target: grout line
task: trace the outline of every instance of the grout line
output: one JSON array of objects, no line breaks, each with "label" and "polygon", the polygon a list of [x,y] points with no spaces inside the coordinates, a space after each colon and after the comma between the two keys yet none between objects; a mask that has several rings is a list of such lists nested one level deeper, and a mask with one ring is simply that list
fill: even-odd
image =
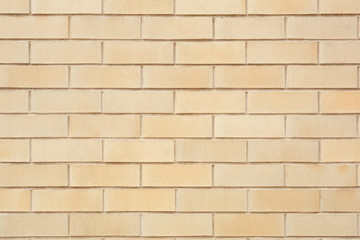
[{"label": "grout line", "polygon": [[173,102],[173,114],[176,114],[176,91],[171,92],[173,93],[173,100],[172,98]]},{"label": "grout line", "polygon": [[248,15],[248,0],[245,0],[245,15]]},{"label": "grout line", "polygon": [[317,65],[320,65],[320,41],[317,41]]},{"label": "grout line", "polygon": [[321,14],[320,13],[320,0],[317,0],[317,15]]},{"label": "grout line", "polygon": [[144,66],[142,66],[144,65],[140,66],[140,89],[143,89],[144,81],[144,72],[143,74],[144,69],[143,71]]},{"label": "grout line", "polygon": [[140,39],[143,40],[143,18],[141,15],[140,20]]},{"label": "grout line", "polygon": [[33,189],[30,189],[30,212],[33,212]]},{"label": "grout line", "polygon": [[287,18],[289,17],[285,16],[284,19],[284,38],[287,39],[287,21],[288,19]]},{"label": "grout line", "polygon": [[32,0],[29,0],[29,4],[28,2],[29,6],[29,14],[32,15]]},{"label": "grout line", "polygon": [[105,140],[103,139],[101,139],[101,144],[102,144],[101,148],[102,158],[102,162],[105,162],[104,155],[104,146]]},{"label": "grout line", "polygon": [[211,214],[212,218],[212,235],[214,238],[215,234],[214,232],[215,228],[215,214]]},{"label": "grout line", "polygon": [[246,199],[247,197],[247,208],[246,212],[249,213],[250,213],[250,189],[245,190],[247,191],[246,194],[247,194]]},{"label": "grout line", "polygon": [[212,139],[215,139],[215,119],[216,121],[215,116],[211,116],[212,118]]},{"label": "grout line", "polygon": [[318,162],[322,162],[321,157],[321,144],[322,146],[321,140],[318,140]]},{"label": "grout line", "polygon": [[32,90],[29,90],[28,93],[28,114],[31,114],[31,105],[32,99],[31,101],[32,94]]},{"label": "grout line", "polygon": [[101,91],[100,94],[100,99],[101,107],[100,105],[101,109],[101,113],[105,112],[104,111],[104,91]]},{"label": "grout line", "polygon": [[67,173],[68,187],[69,189],[71,187],[70,180],[70,164],[67,164]]},{"label": "grout line", "polygon": [[101,45],[101,65],[105,64],[104,63],[104,43],[102,40]]},{"label": "grout line", "polygon": [[319,188],[319,213],[320,213],[324,212],[322,210],[322,190],[323,189]]},{"label": "grout line", "polygon": [[68,16],[68,38],[70,41],[71,37],[71,16]]},{"label": "grout line", "polygon": [[72,137],[70,135],[70,117],[68,114],[67,119],[67,131],[68,129],[67,134],[68,135],[67,138],[68,138]]},{"label": "grout line", "polygon": [[286,238],[287,234],[287,213],[284,213],[284,235]]},{"label": "grout line", "polygon": [[215,66],[212,66],[212,88],[215,89],[216,89],[215,78]]},{"label": "grout line", "polygon": [[144,235],[143,234],[143,214],[140,214],[140,236]]},{"label": "grout line", "polygon": [[31,64],[31,41],[28,41],[28,64],[32,65]]},{"label": "grout line", "polygon": [[249,142],[250,141],[246,140],[246,151],[245,149],[246,153],[246,162],[249,162]]},{"label": "grout line", "polygon": [[104,6],[105,0],[101,0],[101,14],[104,15]]},{"label": "grout line", "polygon": [[176,145],[177,141],[175,138],[173,141],[174,146],[173,144],[173,146],[174,154],[173,152],[174,161],[172,162],[177,162],[177,158],[176,153],[177,150]]},{"label": "grout line", "polygon": [[143,115],[140,115],[140,139],[143,139]]},{"label": "grout line", "polygon": [[317,93],[318,107],[318,113],[320,116],[321,112],[321,93],[319,90]]},{"label": "grout line", "polygon": [[284,115],[284,139],[288,139],[287,134],[287,115]]},{"label": "grout line", "polygon": [[178,209],[177,204],[178,206],[178,199],[177,201],[178,193],[177,194],[178,189],[176,188],[174,189],[175,199],[175,211],[176,213]]},{"label": "grout line", "polygon": [[68,79],[68,88],[71,88],[71,67],[69,64],[68,69],[68,77],[67,75]]},{"label": "grout line", "polygon": [[245,94],[245,113],[243,114],[248,115],[248,91],[246,91]]},{"label": "grout line", "polygon": [[102,189],[102,212],[105,213],[105,189]]},{"label": "grout line", "polygon": [[67,221],[68,227],[67,225],[68,229],[67,227],[68,235],[69,237],[70,235],[70,214],[66,215],[68,216]]},{"label": "grout line", "polygon": [[140,167],[139,172],[140,170],[139,180],[140,184],[139,182],[140,186],[138,187],[143,188],[143,184],[142,181],[143,183],[142,177],[143,173],[143,169],[142,165],[144,164],[139,164],[139,169]]},{"label": "grout line", "polygon": [[245,41],[245,65],[248,65],[248,43],[249,42]]},{"label": "grout line", "polygon": [[285,84],[284,88],[287,89],[288,89],[288,68],[287,64],[284,68],[284,78]]},{"label": "grout line", "polygon": [[211,166],[211,172],[212,182],[212,186],[213,188],[215,184],[214,183],[214,173],[215,169],[214,171],[215,166],[213,163]]},{"label": "grout line", "polygon": [[212,17],[212,38],[214,41],[215,37],[215,17]]},{"label": "grout line", "polygon": [[177,65],[176,62],[176,42],[174,42],[173,45],[173,65]]},{"label": "grout line", "polygon": [[177,4],[176,0],[173,0],[173,15],[176,15],[176,2]]}]

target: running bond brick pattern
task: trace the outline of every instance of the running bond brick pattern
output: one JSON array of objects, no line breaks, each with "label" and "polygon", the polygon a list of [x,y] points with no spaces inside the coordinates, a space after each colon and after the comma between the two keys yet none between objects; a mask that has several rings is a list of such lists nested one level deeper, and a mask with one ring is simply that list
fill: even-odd
[{"label": "running bond brick pattern", "polygon": [[360,239],[360,70],[360,0],[0,0],[0,239],[33,240],[55,239],[98,240],[320,240]]}]

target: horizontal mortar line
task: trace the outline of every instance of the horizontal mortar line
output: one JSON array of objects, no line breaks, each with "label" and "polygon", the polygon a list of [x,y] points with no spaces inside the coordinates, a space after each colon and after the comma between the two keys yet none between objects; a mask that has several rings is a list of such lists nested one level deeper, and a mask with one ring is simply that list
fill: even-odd
[{"label": "horizontal mortar line", "polygon": [[129,214],[133,215],[142,214],[154,215],[161,214],[172,214],[176,215],[187,214],[191,214],[195,215],[200,214],[206,215],[217,214],[238,215],[236,214],[246,215],[244,214],[258,215],[267,214],[265,215],[276,214],[286,214],[284,213],[293,214],[299,214],[323,215],[332,214],[337,215],[341,215],[345,214],[350,215],[358,214],[360,211],[355,211],[351,212],[347,211],[338,211],[340,212],[332,211],[301,211],[251,211],[247,212],[247,210],[239,211],[210,211],[212,210],[206,211],[180,211],[182,210],[172,211],[106,211],[98,210],[90,211],[92,210],[86,211],[43,211],[33,210],[32,212],[28,211],[0,211],[0,215],[15,214],[13,215],[19,214],[24,215],[35,214],[33,215],[40,214],[59,214],[63,213],[72,214],[100,214],[98,213],[106,214],[129,215]]},{"label": "horizontal mortar line", "polygon": [[290,165],[305,165],[303,164],[312,165],[349,165],[351,166],[355,164],[360,164],[360,161],[352,162],[330,162],[306,161],[292,162],[288,161],[278,162],[273,161],[273,162],[269,161],[259,162],[251,161],[247,162],[243,161],[244,162],[207,162],[183,161],[161,162],[119,162],[109,161],[101,162],[103,161],[93,162],[58,162],[60,161],[54,162],[34,161],[29,164],[31,162],[0,162],[0,166],[4,166],[27,165],[32,166],[39,165],[45,166],[54,165],[63,165],[67,163],[70,163],[77,166],[86,165],[141,165],[139,164],[146,165],[209,165],[213,164],[220,165],[283,165],[281,164]]},{"label": "horizontal mortar line", "polygon": [[[359,138],[355,137],[320,137],[322,138],[316,137],[286,137],[288,138],[282,137],[215,137],[215,139],[222,140],[237,140],[235,139],[242,140],[284,140],[288,139],[321,140],[355,140]],[[67,136],[59,137],[12,137],[6,136],[4,137],[0,137],[0,140],[31,139],[38,140],[45,139],[43,140],[58,139],[64,139],[62,140],[69,139],[101,139],[106,140],[110,139],[119,140],[140,140],[143,138],[137,137],[92,137],[94,136],[86,137],[76,137],[72,136],[68,137]],[[143,140],[164,140],[168,139],[175,140],[212,140],[212,137],[144,137]]]},{"label": "horizontal mortar line", "polygon": [[206,91],[210,92],[219,91],[237,91],[260,92],[278,91],[281,92],[300,92],[298,91],[307,92],[314,92],[318,91],[327,92],[336,92],[340,91],[344,92],[351,91],[356,91],[360,92],[359,88],[355,87],[353,88],[288,88],[282,87],[284,88],[238,88],[234,87],[234,88],[229,87],[225,88],[224,87],[194,88],[149,88],[151,87],[145,88],[136,87],[130,88],[120,88],[122,87],[116,88],[117,87],[111,88],[85,88],[77,87],[59,88],[53,87],[55,88],[30,87],[26,87],[22,88],[18,87],[0,87],[0,91],[27,91],[31,90],[40,91],[69,91],[73,90],[80,91],[99,91],[97,92],[104,91],[133,91],[133,92],[167,91],[169,92],[174,91],[178,92],[183,91],[190,91],[195,92]]},{"label": "horizontal mortar line", "polygon": [[354,113],[321,113],[316,112],[312,113],[258,113],[252,112],[244,113],[246,112],[232,113],[124,113],[118,112],[120,113],[110,112],[82,112],[84,113],[78,112],[47,112],[49,113],[41,112],[36,112],[32,111],[31,113],[24,112],[12,113],[0,113],[0,117],[3,116],[10,116],[14,115],[19,116],[27,116],[46,115],[57,116],[68,115],[72,116],[85,115],[90,115],[113,116],[135,116],[139,115],[160,116],[213,116],[211,115],[218,116],[285,116],[283,115],[290,116],[323,116],[321,115],[328,116],[357,116],[360,112]]},{"label": "horizontal mortar line", "polygon": [[198,64],[191,63],[187,64],[175,63],[177,64],[171,63],[155,63],[157,64],[151,63],[107,63],[103,64],[99,63],[54,63],[13,63],[0,63],[0,66],[73,66],[71,67],[80,66],[125,66],[155,66],[159,67],[164,66],[199,66],[197,67],[204,66],[216,66],[220,67],[229,66],[319,66],[359,66],[360,62],[356,63],[320,63],[320,65],[316,63],[243,63],[233,64],[211,63],[196,63]]},{"label": "horizontal mortar line", "polygon": [[76,38],[74,37],[70,38],[66,37],[43,37],[39,38],[33,37],[21,37],[17,38],[13,37],[1,37],[0,33],[0,41],[23,41],[27,40],[34,41],[50,41],[55,42],[64,41],[68,42],[85,41],[91,41],[98,42],[96,41],[112,42],[116,41],[117,42],[141,42],[175,42],[202,42],[206,43],[215,42],[241,42],[250,41],[254,42],[265,41],[272,41],[287,42],[298,41],[305,42],[320,41],[324,42],[335,41],[352,41],[356,42],[359,40],[357,37],[351,38],[295,38],[288,37],[288,38],[283,37],[279,38],[217,38],[213,39],[209,37],[210,38],[172,38],[135,38],[88,38],[84,38],[80,37]]},{"label": "horizontal mortar line", "polygon": [[350,16],[357,17],[360,13],[319,13],[291,14],[293,13],[285,14],[280,14],[262,13],[264,14],[256,13],[252,13],[244,14],[246,13],[232,14],[201,14],[176,14],[172,13],[156,14],[133,14],[127,13],[129,14],[123,13],[30,13],[0,13],[0,16],[35,16],[68,16],[72,17],[79,16],[91,16],[98,17],[117,16],[122,17],[120,16],[133,17],[250,17],[248,16],[257,17],[293,17],[291,16],[300,17],[328,17],[332,16],[337,17],[352,17]]},{"label": "horizontal mortar line", "polygon": [[45,190],[78,190],[105,189],[103,190],[112,189],[145,189],[143,188],[150,189],[175,189],[173,188],[182,189],[240,189],[245,189],[243,190],[250,189],[276,189],[280,190],[289,189],[325,189],[323,188],[330,189],[359,189],[359,186],[354,185],[352,186],[307,186],[309,187],[303,186],[289,186],[285,185],[277,186],[267,186],[269,187],[263,186],[206,186],[208,187],[202,186],[197,187],[195,186],[167,186],[169,187],[161,186],[148,186],[142,185],[144,186],[131,187],[127,187],[123,186],[123,187],[116,186],[112,187],[108,186],[91,186],[83,187],[85,186],[79,187],[74,186],[44,187],[39,187],[35,186],[29,187],[24,186],[12,187],[0,187],[0,189],[12,189],[16,190],[20,189]]}]

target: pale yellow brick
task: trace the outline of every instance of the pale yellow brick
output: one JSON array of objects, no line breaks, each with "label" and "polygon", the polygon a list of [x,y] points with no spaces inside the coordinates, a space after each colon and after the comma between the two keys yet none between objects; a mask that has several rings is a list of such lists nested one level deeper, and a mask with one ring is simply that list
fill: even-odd
[{"label": "pale yellow brick", "polygon": [[357,88],[357,71],[356,67],[352,66],[289,66],[287,69],[287,79],[289,88]]},{"label": "pale yellow brick", "polygon": [[0,63],[28,63],[29,59],[29,57],[28,52],[29,54],[28,48],[29,44],[25,41],[0,41],[0,53],[1,51],[0,58]]},{"label": "pale yellow brick", "polygon": [[101,13],[102,4],[100,0],[64,0],[60,1],[56,0],[33,0],[31,5],[32,9],[32,13],[39,14],[86,14]]},{"label": "pale yellow brick", "polygon": [[233,212],[246,211],[247,207],[247,190],[231,189],[201,189],[197,190],[193,189],[177,189],[177,211],[184,211],[199,212],[210,211]]},{"label": "pale yellow brick", "polygon": [[176,141],[176,161],[189,162],[246,162],[246,141],[222,141],[214,140],[210,141],[206,140],[205,141],[201,140],[187,140],[183,141]]},{"label": "pale yellow brick", "polygon": [[82,187],[86,187],[93,186],[91,187],[106,186],[139,186],[140,180],[140,170],[139,166],[135,165],[111,165],[70,165],[70,186]]},{"label": "pale yellow brick", "polygon": [[26,91],[0,91],[0,112],[3,113],[24,113],[28,112],[28,92]]},{"label": "pale yellow brick", "polygon": [[227,18],[215,18],[215,38],[218,39],[280,39],[285,37],[284,30],[284,17],[241,17],[233,18],[235,17]]},{"label": "pale yellow brick", "polygon": [[140,68],[133,66],[93,66],[72,66],[71,69],[71,86],[78,88],[140,88]]},{"label": "pale yellow brick", "polygon": [[249,63],[286,63],[290,64],[303,63],[317,63],[318,59],[318,46],[316,42],[308,41],[287,41],[283,42],[277,41],[258,41],[254,42],[248,42],[247,49],[247,59]]},{"label": "pale yellow brick", "polygon": [[18,214],[14,215],[7,214],[3,215],[0,215],[0,236],[5,237],[15,237],[38,236],[47,236],[51,237],[58,236],[67,236],[68,230],[68,219],[67,215],[51,214]]},{"label": "pale yellow brick", "polygon": [[324,113],[359,113],[360,111],[360,92],[358,91],[349,91],[343,92],[337,91],[335,92],[321,92],[320,104],[321,112]]},{"label": "pale yellow brick", "polygon": [[317,138],[344,137],[356,137],[356,116],[288,116],[286,122],[287,128],[286,132],[288,137],[306,137]]},{"label": "pale yellow brick", "polygon": [[357,189],[324,189],[322,190],[321,191],[321,198],[322,202],[321,203],[322,211],[337,212],[359,212],[360,210],[360,191]]},{"label": "pale yellow brick", "polygon": [[208,236],[212,235],[212,218],[210,214],[144,214],[142,220],[142,234],[145,236]]},{"label": "pale yellow brick", "polygon": [[133,115],[122,116],[110,115],[75,115],[70,117],[70,135],[73,137],[140,137],[140,117]]},{"label": "pale yellow brick", "polygon": [[122,189],[120,190],[105,190],[105,211],[175,211],[175,189]]},{"label": "pale yellow brick", "polygon": [[238,14],[245,14],[245,0],[199,0],[195,1],[191,0],[176,0],[176,14],[180,14],[189,15],[193,14],[198,15],[198,14],[211,15]]},{"label": "pale yellow brick", "polygon": [[317,14],[317,0],[290,0],[292,1],[286,0],[248,0],[248,13],[251,14]]},{"label": "pale yellow brick", "polygon": [[38,212],[36,211],[45,212],[45,211],[52,212],[58,212],[81,211],[102,211],[102,190],[33,190],[32,195],[32,211]]},{"label": "pale yellow brick", "polygon": [[72,236],[138,236],[140,233],[140,216],[135,214],[71,214],[70,217],[70,229],[69,234]]},{"label": "pale yellow brick", "polygon": [[360,52],[360,42],[356,41],[330,41],[326,42],[321,42],[320,45],[320,63],[360,63],[360,55],[358,54],[353,54],[359,52]]},{"label": "pale yellow brick", "polygon": [[23,187],[32,186],[36,187],[41,186],[68,186],[67,166],[63,165],[32,165],[19,164],[15,165],[0,165],[0,186],[19,187]]},{"label": "pale yellow brick", "polygon": [[211,165],[199,165],[184,164],[180,165],[142,165],[142,178],[143,186],[180,186],[182,187],[211,186],[212,180],[212,174]]},{"label": "pale yellow brick", "polygon": [[174,0],[105,0],[104,3],[104,12],[107,14],[173,14],[174,10]]},{"label": "pale yellow brick", "polygon": [[214,219],[214,235],[217,236],[284,236],[284,216],[281,214],[242,214],[215,214]]},{"label": "pale yellow brick", "polygon": [[86,140],[83,139],[79,140],[32,140],[32,161],[35,162],[100,162],[102,159],[102,144],[100,140]]},{"label": "pale yellow brick", "polygon": [[236,64],[245,63],[245,42],[240,42],[234,41],[232,42],[182,42],[176,44],[176,63],[183,64]]},{"label": "pale yellow brick", "polygon": [[329,140],[327,141],[322,141],[321,144],[321,161],[326,162],[360,162],[360,141],[354,140],[345,140],[341,141],[337,140]]},{"label": "pale yellow brick", "polygon": [[173,42],[131,42],[126,41],[122,42],[104,42],[104,62],[110,64],[168,64],[173,63]]},{"label": "pale yellow brick", "polygon": [[0,13],[10,14],[15,13],[13,14],[19,13],[17,14],[24,13],[29,13],[29,1],[27,0],[0,0]]},{"label": "pale yellow brick", "polygon": [[143,68],[143,86],[146,88],[212,88],[212,67],[202,67],[204,66],[196,67],[172,66],[151,66]]},{"label": "pale yellow brick", "polygon": [[357,215],[329,214],[288,214],[286,222],[287,228],[287,234],[290,236],[353,236],[357,236]]},{"label": "pale yellow brick", "polygon": [[320,209],[320,195],[319,190],[301,190],[284,189],[280,190],[276,189],[277,190],[250,190],[249,201],[249,210],[252,212],[318,212]]},{"label": "pale yellow brick", "polygon": [[344,0],[340,1],[336,0],[319,0],[319,12],[323,14],[358,14],[360,11],[360,5],[358,0]]},{"label": "pale yellow brick", "polygon": [[29,162],[30,151],[29,148],[29,141],[27,140],[1,140],[0,143],[0,162]]},{"label": "pale yellow brick", "polygon": [[212,120],[211,116],[143,116],[142,123],[143,136],[147,138],[208,138],[212,136]]},{"label": "pale yellow brick", "polygon": [[356,186],[356,166],[352,165],[324,165],[288,165],[285,167],[286,181],[286,186],[320,186],[324,187],[339,186]]},{"label": "pale yellow brick", "polygon": [[272,137],[270,138],[279,137],[284,137],[284,118],[281,116],[215,116],[215,137],[232,138],[250,138],[265,137],[263,138]]},{"label": "pale yellow brick", "polygon": [[132,17],[116,17],[83,16],[79,17],[72,17],[71,19],[70,34],[71,38],[90,39],[140,39],[140,18]]},{"label": "pale yellow brick", "polygon": [[215,69],[215,87],[220,88],[283,88],[285,84],[285,80],[284,67],[276,66],[220,66],[216,66]]},{"label": "pale yellow brick", "polygon": [[271,140],[267,141],[248,141],[248,161],[253,162],[318,162],[318,141],[312,140],[293,140],[289,141],[277,140]]},{"label": "pale yellow brick", "polygon": [[284,170],[283,166],[279,165],[215,165],[214,170],[214,186],[257,186],[261,187],[268,186],[284,186]]},{"label": "pale yellow brick", "polygon": [[168,140],[162,141],[155,140],[137,141],[112,140],[108,141],[104,141],[104,160],[107,162],[174,162],[174,145],[173,141]]},{"label": "pale yellow brick", "polygon": [[0,211],[3,212],[15,212],[30,211],[30,201],[31,195],[30,190],[19,190],[1,189],[0,192]]},{"label": "pale yellow brick", "polygon": [[61,64],[92,63],[101,63],[101,42],[81,41],[35,41],[31,43],[31,63],[57,64]]}]

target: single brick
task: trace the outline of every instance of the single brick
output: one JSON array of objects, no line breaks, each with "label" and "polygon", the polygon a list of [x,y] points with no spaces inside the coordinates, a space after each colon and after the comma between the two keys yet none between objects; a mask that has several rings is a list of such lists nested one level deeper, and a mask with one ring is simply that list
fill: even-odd
[{"label": "single brick", "polygon": [[102,4],[100,0],[63,0],[60,2],[56,0],[32,0],[32,13],[39,14],[88,14],[101,13]]},{"label": "single brick", "polygon": [[29,1],[27,0],[0,0],[0,13],[9,14],[14,14],[29,13]]},{"label": "single brick", "polygon": [[357,14],[360,12],[360,8],[359,1],[357,0],[344,0],[340,1],[336,0],[319,0],[319,12],[322,14]]},{"label": "single brick", "polygon": [[199,0],[195,1],[191,0],[176,0],[176,14],[189,15],[222,15],[229,14],[227,15],[240,14],[245,14],[245,0]]},{"label": "single brick", "polygon": [[248,0],[248,13],[251,14],[317,14],[317,0],[294,0],[290,1],[286,0]]},{"label": "single brick", "polygon": [[0,53],[1,51],[0,58],[0,63],[28,63],[29,61],[29,46],[28,42],[24,41],[0,41]]},{"label": "single brick", "polygon": [[360,55],[353,53],[360,52],[360,42],[354,41],[329,41],[327,42],[321,42],[320,45],[320,63],[360,63]]},{"label": "single brick", "polygon": [[320,104],[320,108],[322,113],[360,113],[360,104],[359,106],[360,98],[360,92],[358,91],[354,91],[348,92],[350,91],[342,92],[338,91],[336,92],[321,92]]},{"label": "single brick", "polygon": [[29,141],[27,140],[1,140],[0,143],[0,162],[29,162],[30,154],[29,145]]},{"label": "single brick", "polygon": [[165,14],[174,14],[174,0],[105,0],[104,3],[104,13],[109,14]]},{"label": "single brick", "polygon": [[337,140],[329,140],[327,141],[322,141],[321,144],[321,161],[326,162],[360,162],[360,141],[354,140],[345,140],[341,141]]},{"label": "single brick", "polygon": [[0,192],[0,211],[3,212],[29,212],[30,210],[31,195],[30,190],[25,190],[1,189]]},{"label": "single brick", "polygon": [[0,113],[27,113],[28,111],[28,104],[29,106],[28,99],[28,92],[26,91],[1,91],[0,94],[0,104],[1,102],[0,109]]},{"label": "single brick", "polygon": [[357,189],[322,189],[321,192],[322,201],[321,205],[322,207],[321,211],[336,212],[359,212],[360,210],[360,191]]}]

